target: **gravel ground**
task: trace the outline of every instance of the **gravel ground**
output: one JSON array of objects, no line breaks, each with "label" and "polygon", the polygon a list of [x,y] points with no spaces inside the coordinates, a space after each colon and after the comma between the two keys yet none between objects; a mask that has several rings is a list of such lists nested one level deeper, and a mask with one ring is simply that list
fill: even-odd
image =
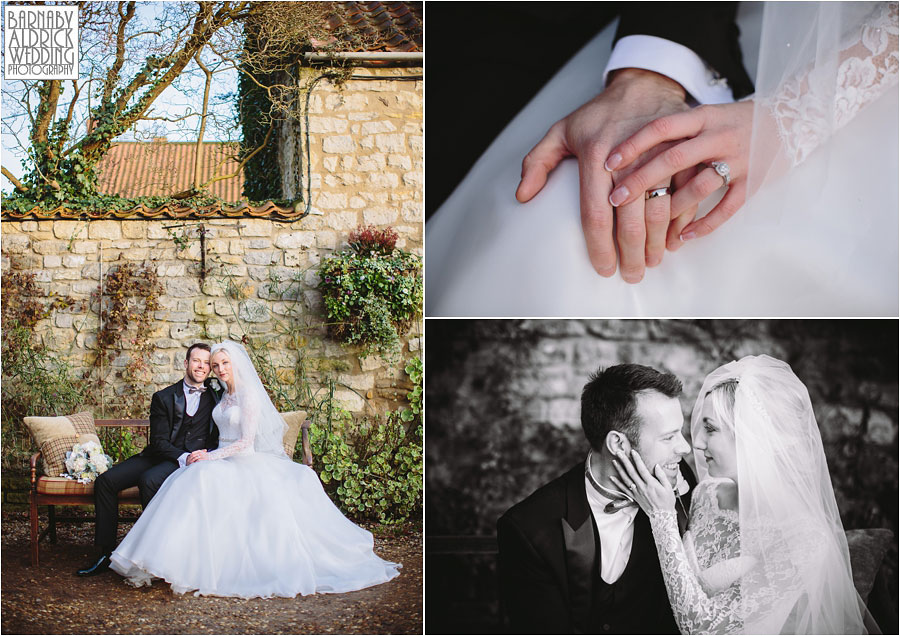
[{"label": "gravel ground", "polygon": [[[29,566],[29,520],[26,512],[2,512],[2,633],[11,634],[123,633],[128,634],[201,634],[368,633],[419,634],[423,632],[422,535],[420,522],[386,530],[368,528],[376,533],[375,551],[384,558],[404,564],[400,576],[387,583],[356,592],[334,595],[313,595],[304,597],[248,600],[174,595],[168,585],[159,580],[150,588],[130,588],[119,575],[109,571],[99,576],[81,579],[74,572],[85,565],[93,555],[93,524],[58,524],[58,542],[51,545],[46,538],[41,543],[41,565],[35,569]],[[120,539],[131,526],[125,522],[120,525]],[[42,528],[46,526],[46,517],[42,517]],[[60,515],[69,512],[62,506]]]}]

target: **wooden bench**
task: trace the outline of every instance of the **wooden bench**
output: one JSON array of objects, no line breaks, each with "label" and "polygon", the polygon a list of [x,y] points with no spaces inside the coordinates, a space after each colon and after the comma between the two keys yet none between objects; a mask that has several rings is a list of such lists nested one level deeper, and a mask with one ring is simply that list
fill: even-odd
[{"label": "wooden bench", "polygon": [[[30,520],[30,553],[31,565],[35,566],[39,565],[39,541],[49,535],[51,543],[56,543],[56,522],[85,522],[88,518],[69,516],[65,517],[57,516],[55,506],[94,506],[93,483],[85,484],[59,477],[49,477],[38,474],[37,464],[41,456],[40,450],[31,457]],[[100,434],[104,428],[124,428],[137,433],[143,432],[145,439],[149,434],[149,419],[102,419],[93,421]],[[312,466],[312,456],[309,438],[309,420],[304,420],[301,425],[303,465]],[[135,486],[119,492],[119,504],[130,505],[141,505],[139,487]],[[38,508],[41,504],[48,506],[48,527],[39,533],[39,519]]]}]

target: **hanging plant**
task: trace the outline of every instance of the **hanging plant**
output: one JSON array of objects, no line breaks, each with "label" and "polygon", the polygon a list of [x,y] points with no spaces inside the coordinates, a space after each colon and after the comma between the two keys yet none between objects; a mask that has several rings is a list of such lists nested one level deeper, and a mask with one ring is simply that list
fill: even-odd
[{"label": "hanging plant", "polygon": [[370,226],[357,228],[349,237],[349,248],[323,260],[318,271],[320,279],[318,287],[322,293],[330,331],[333,337],[345,343],[361,345],[366,356],[377,352],[385,357],[394,356],[399,349],[399,339],[422,314],[423,283],[420,257],[396,247],[397,235],[391,228],[380,230]]}]

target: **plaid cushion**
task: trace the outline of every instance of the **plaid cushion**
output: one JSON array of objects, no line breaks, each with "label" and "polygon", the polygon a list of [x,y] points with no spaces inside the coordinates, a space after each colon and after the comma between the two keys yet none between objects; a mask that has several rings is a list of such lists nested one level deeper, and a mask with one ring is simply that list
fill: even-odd
[{"label": "plaid cushion", "polygon": [[[94,484],[81,484],[73,480],[59,477],[45,477],[43,476],[38,478],[36,487],[38,493],[52,495],[76,495],[93,496]],[[139,488],[135,486],[122,491],[118,494],[120,499],[129,498],[136,499],[140,499]]]},{"label": "plaid cushion", "polygon": [[88,434],[96,436],[97,432],[94,423],[92,412],[86,411],[66,416],[72,423],[75,429],[77,435],[88,435]]},{"label": "plaid cushion", "polygon": [[66,456],[66,452],[71,451],[75,443],[83,443],[89,440],[94,441],[99,445],[100,443],[99,438],[95,435],[86,434],[84,435],[55,437],[44,442],[41,446],[42,459],[44,472],[46,476],[55,478],[66,472],[65,462]]}]

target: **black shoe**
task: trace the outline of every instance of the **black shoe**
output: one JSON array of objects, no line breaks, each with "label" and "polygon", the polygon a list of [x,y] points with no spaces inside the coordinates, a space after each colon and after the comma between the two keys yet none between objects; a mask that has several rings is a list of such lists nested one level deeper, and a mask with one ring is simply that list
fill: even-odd
[{"label": "black shoe", "polygon": [[95,576],[108,570],[110,566],[110,555],[106,554],[101,554],[96,562],[95,562],[83,569],[77,570],[77,575],[81,577]]}]

